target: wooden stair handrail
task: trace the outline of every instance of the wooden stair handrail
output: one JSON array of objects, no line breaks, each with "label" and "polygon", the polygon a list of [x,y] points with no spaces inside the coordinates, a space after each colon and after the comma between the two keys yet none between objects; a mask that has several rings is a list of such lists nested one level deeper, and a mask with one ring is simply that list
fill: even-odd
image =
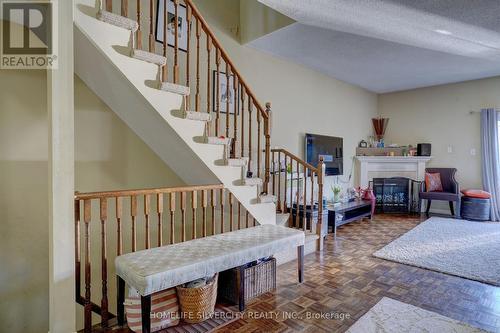
[{"label": "wooden stair handrail", "polygon": [[267,120],[269,117],[267,113],[262,105],[255,96],[242,76],[239,72],[220,42],[214,33],[211,29],[201,13],[191,0],[183,0],[187,5],[192,8],[192,14],[202,23],[202,28],[209,37],[210,35],[212,44],[219,50],[223,59],[227,62],[230,67],[233,74],[238,77],[238,79],[241,84],[245,88],[246,92],[251,98],[259,109],[262,116]]},{"label": "wooden stair handrail", "polygon": [[270,150],[273,153],[278,153],[278,152],[282,153],[287,156],[291,158],[302,165],[303,166],[308,169],[310,169],[317,173],[318,172],[318,168],[313,166],[295,155],[288,151],[284,149],[280,148],[274,148]]}]

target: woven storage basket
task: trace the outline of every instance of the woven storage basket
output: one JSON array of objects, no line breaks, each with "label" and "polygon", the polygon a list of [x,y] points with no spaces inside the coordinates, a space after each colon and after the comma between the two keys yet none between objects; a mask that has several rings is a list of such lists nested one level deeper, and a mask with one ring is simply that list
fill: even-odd
[{"label": "woven storage basket", "polygon": [[178,286],[177,289],[177,293],[179,300],[181,312],[181,316],[186,323],[199,323],[209,318],[213,315],[217,296],[218,274],[216,274],[213,280],[207,285],[197,288],[185,288]]},{"label": "woven storage basket", "polygon": [[[246,302],[265,293],[276,289],[276,259],[272,257],[272,259],[244,269],[244,279],[245,301]],[[238,303],[238,292],[237,279],[238,269],[236,268],[221,273],[221,288],[219,288],[219,296],[234,303]]]}]

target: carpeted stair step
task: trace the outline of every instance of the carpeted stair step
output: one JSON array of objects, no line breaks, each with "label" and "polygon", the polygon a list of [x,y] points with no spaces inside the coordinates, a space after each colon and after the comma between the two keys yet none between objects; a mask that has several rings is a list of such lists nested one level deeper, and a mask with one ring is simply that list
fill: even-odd
[{"label": "carpeted stair step", "polygon": [[134,49],[131,55],[133,58],[155,64],[161,66],[165,66],[167,62],[167,60],[164,56],[142,50]]},{"label": "carpeted stair step", "polygon": [[268,194],[262,194],[260,195],[259,196],[259,203],[275,203],[277,199],[276,196]]},{"label": "carpeted stair step", "polygon": [[112,13],[107,11],[102,10],[97,13],[97,19],[109,24],[115,25],[115,26],[130,30],[133,32],[137,31],[139,26],[137,22],[126,17]]},{"label": "carpeted stair step", "polygon": [[203,121],[208,122],[212,120],[212,115],[209,113],[193,111],[186,111],[185,114],[185,119],[195,120],[199,121]]},{"label": "carpeted stair step", "polygon": [[227,166],[236,167],[242,167],[246,166],[248,162],[248,158],[230,158],[226,160],[226,164]]},{"label": "carpeted stair step", "polygon": [[206,137],[206,143],[209,144],[220,145],[224,145],[226,146],[231,144],[232,140],[231,138],[210,137]]},{"label": "carpeted stair step", "polygon": [[262,186],[263,184],[263,180],[260,178],[246,178],[244,181],[246,186]]},{"label": "carpeted stair step", "polygon": [[190,93],[190,88],[186,86],[181,85],[168,82],[161,82],[160,85],[159,89],[165,91],[178,94],[185,96],[188,96]]}]

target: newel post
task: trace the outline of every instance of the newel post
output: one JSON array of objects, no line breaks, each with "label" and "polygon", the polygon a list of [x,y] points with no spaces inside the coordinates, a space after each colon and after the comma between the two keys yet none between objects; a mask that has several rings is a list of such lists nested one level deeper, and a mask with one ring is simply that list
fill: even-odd
[{"label": "newel post", "polygon": [[320,156],[318,165],[317,169],[318,183],[318,216],[317,227],[316,229],[319,237],[317,247],[318,251],[323,250],[323,233],[322,229],[323,229],[322,225],[323,221],[322,222],[323,216],[323,189],[324,181],[325,167],[324,160],[323,156]]},{"label": "newel post", "polygon": [[265,146],[265,175],[263,191],[267,194],[269,190],[270,172],[270,158],[271,150],[270,146],[271,132],[271,103],[267,102],[266,105],[266,113],[267,117],[265,117],[264,124]]}]

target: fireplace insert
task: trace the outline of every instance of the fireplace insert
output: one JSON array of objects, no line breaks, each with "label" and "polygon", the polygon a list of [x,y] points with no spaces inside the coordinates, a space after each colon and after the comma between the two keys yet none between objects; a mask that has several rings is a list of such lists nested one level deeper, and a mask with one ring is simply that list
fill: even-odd
[{"label": "fireplace insert", "polygon": [[393,177],[391,178],[374,178],[371,185],[373,189],[376,199],[376,212],[381,213],[416,213],[418,210],[418,193],[420,185],[420,182],[404,177]]}]

